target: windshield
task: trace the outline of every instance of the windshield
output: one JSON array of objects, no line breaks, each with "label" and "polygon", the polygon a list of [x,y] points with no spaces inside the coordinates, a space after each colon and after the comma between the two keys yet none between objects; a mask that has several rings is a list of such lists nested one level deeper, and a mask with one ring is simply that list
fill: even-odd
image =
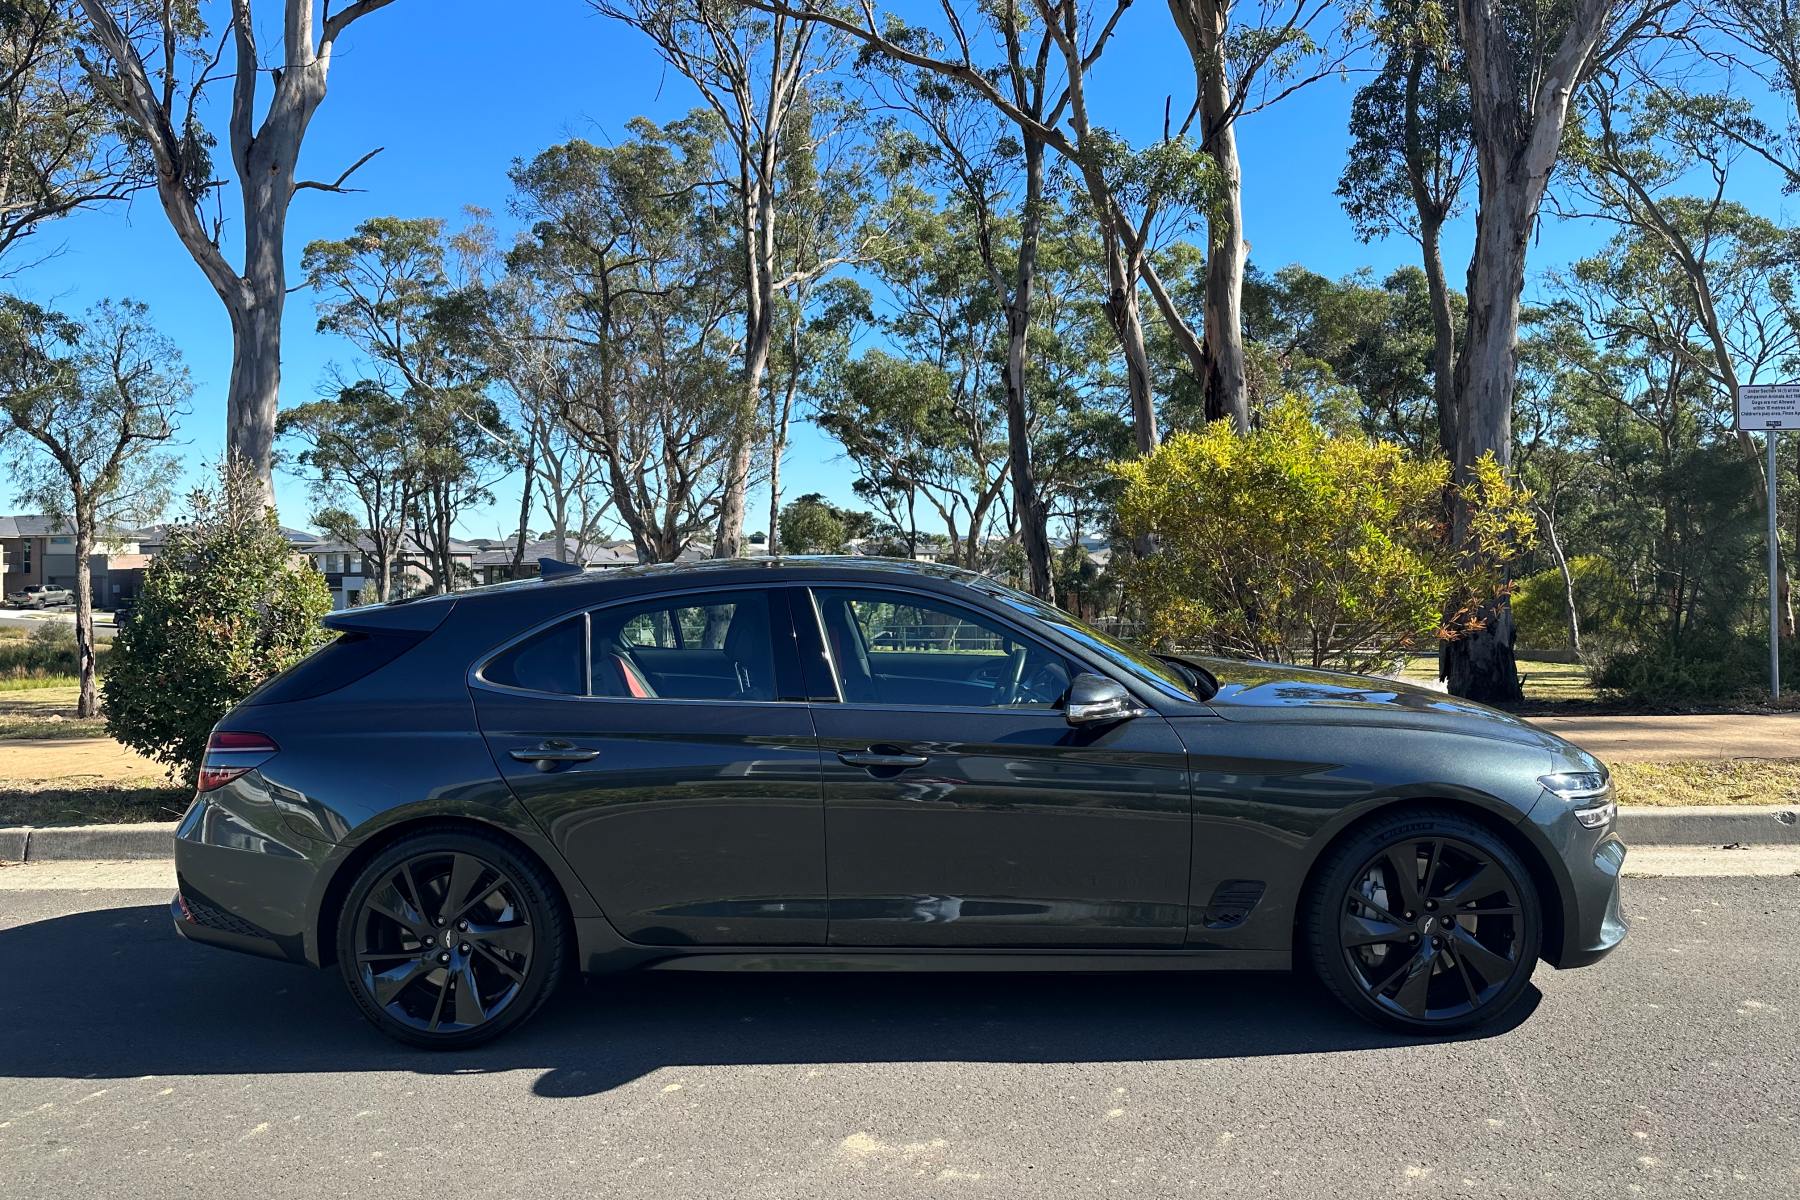
[{"label": "windshield", "polygon": [[985,579],[979,587],[995,598],[1043,623],[1051,625],[1064,635],[1133,676],[1179,699],[1200,700],[1211,691],[1200,674],[1176,662],[1146,653],[1090,625],[1076,616],[1026,593]]}]

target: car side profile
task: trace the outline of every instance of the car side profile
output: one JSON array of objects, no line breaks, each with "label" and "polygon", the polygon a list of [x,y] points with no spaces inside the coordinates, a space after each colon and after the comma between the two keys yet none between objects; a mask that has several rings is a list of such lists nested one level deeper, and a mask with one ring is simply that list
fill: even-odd
[{"label": "car side profile", "polygon": [[38,609],[60,606],[73,605],[76,600],[73,591],[61,585],[28,585],[20,591],[7,596],[7,602],[16,607]]},{"label": "car side profile", "polygon": [[1614,801],[1605,767],[1581,749],[1507,714],[1393,681],[1270,665],[1143,654],[1045,603],[966,571],[879,559],[792,558],[718,561],[567,574],[332,614],[336,640],[234,708],[213,731],[193,803],[176,830],[175,926],[189,939],[322,967],[335,964],[364,1015],[399,1040],[446,1049],[485,1041],[526,1020],[570,972],[815,968],[1013,971],[1311,969],[1353,1012],[1386,1025],[1429,1033],[1461,1029],[1504,1015],[1521,997],[1540,958],[1562,968],[1595,962],[1623,939]]}]

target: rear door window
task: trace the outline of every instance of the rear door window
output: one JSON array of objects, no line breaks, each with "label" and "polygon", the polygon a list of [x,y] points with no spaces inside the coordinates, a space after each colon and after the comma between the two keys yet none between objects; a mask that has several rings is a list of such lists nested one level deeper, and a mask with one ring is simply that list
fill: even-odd
[{"label": "rear door window", "polygon": [[620,698],[738,701],[769,701],[785,698],[777,675],[776,626],[772,618],[776,611],[785,619],[786,607],[772,605],[770,593],[759,590],[734,590],[715,593],[682,595],[592,611],[591,674],[593,696]]}]

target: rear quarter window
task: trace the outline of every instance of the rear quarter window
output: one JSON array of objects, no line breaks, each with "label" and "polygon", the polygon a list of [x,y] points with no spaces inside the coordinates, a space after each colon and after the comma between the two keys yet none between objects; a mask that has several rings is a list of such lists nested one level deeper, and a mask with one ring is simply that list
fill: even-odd
[{"label": "rear quarter window", "polygon": [[276,677],[250,696],[244,703],[248,705],[287,703],[311,699],[343,688],[364,678],[392,662],[425,638],[427,634],[416,631],[346,631],[302,661]]}]

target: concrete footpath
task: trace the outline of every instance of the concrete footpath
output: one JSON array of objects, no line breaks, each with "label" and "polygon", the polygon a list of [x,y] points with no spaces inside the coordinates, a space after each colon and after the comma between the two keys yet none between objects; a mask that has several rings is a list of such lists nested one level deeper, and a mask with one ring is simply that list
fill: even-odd
[{"label": "concrete footpath", "polygon": [[1730,758],[1800,759],[1800,713],[1783,714],[1738,714],[1529,717],[1530,723],[1573,742],[1608,762]]}]

